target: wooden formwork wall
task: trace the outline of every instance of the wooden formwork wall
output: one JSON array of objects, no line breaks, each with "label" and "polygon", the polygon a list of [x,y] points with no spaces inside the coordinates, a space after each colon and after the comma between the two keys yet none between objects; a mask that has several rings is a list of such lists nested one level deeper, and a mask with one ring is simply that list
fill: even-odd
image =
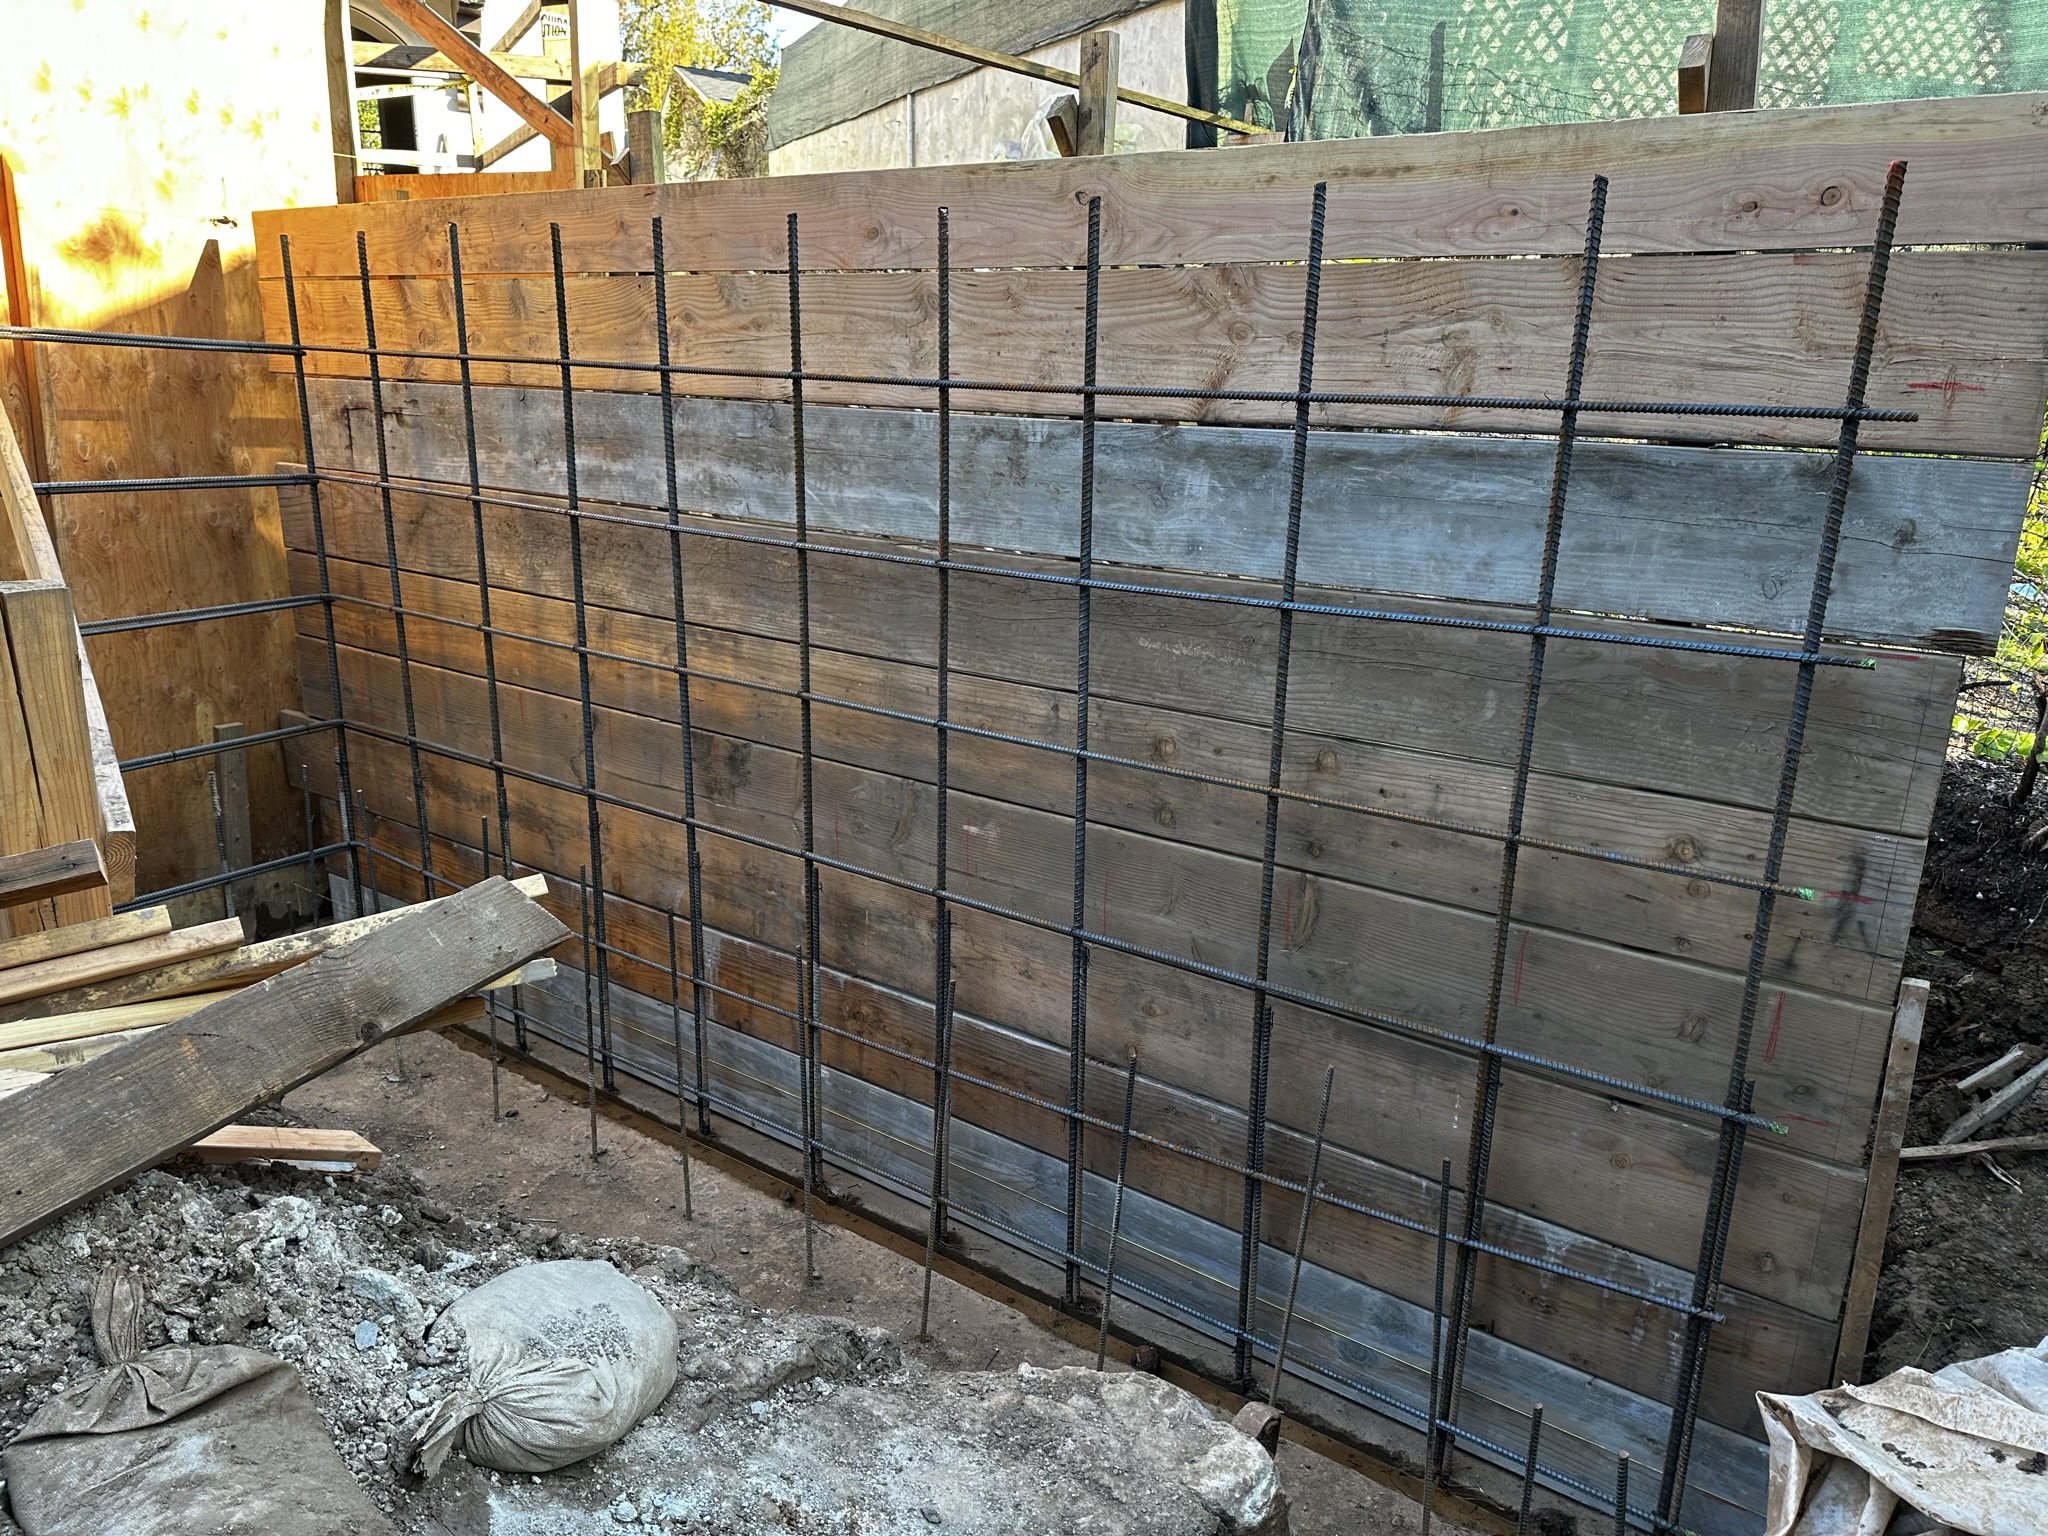
[{"label": "wooden formwork wall", "polygon": [[[1702,1529],[1754,1529],[1763,1483],[1752,1393],[1826,1384],[1863,1207],[1867,1146],[1961,661],[1994,645],[2043,413],[2048,253],[2011,248],[2048,228],[2048,98],[1997,98],[1046,163],[298,210],[258,219],[269,333],[287,334],[278,237],[287,234],[306,341],[362,344],[361,232],[383,347],[453,352],[448,226],[460,228],[470,350],[537,362],[474,364],[474,414],[483,514],[515,859],[571,879],[590,861],[569,537],[550,225],[560,226],[570,347],[580,359],[655,358],[651,219],[663,219],[674,361],[772,374],[789,367],[788,214],[799,215],[806,369],[863,376],[936,372],[936,215],[951,211],[954,377],[1063,385],[1080,379],[1087,205],[1101,197],[1101,375],[1106,382],[1285,391],[1296,387],[1311,187],[1329,184],[1317,389],[1556,398],[1564,387],[1592,176],[1611,178],[1585,396],[1835,406],[1844,396],[1887,161],[1910,162],[1869,400],[1921,419],[1864,427],[1829,613],[1830,649],[1876,665],[1819,668],[1784,869],[1813,899],[1779,902],[1748,1070],[1775,1134],[1748,1138],[1685,1508]],[[1797,669],[1741,656],[1560,641],[1550,645],[1528,793],[1528,835],[1675,866],[1665,873],[1532,847],[1521,857],[1498,1040],[1647,1089],[1719,1101],[1726,1091],[1757,901],[1699,874],[1761,871]],[[733,532],[790,533],[792,442],[785,380],[680,374],[674,407],[700,817],[756,841],[703,836],[711,1087],[767,1125],[789,1126],[802,910],[799,827],[795,557]],[[386,357],[379,420],[360,356],[310,354],[321,522],[303,491],[283,498],[295,591],[332,590],[344,716],[423,741],[424,806],[442,874],[467,879],[495,804],[462,394],[451,361]],[[1241,973],[1253,967],[1277,626],[1273,612],[1104,590],[1093,598],[1091,751],[1089,826],[1088,925],[1115,939]],[[624,1068],[670,1082],[669,913],[687,914],[663,417],[654,374],[600,366],[575,373],[577,455],[596,765],[601,804],[615,1050]],[[1610,414],[1582,421],[1557,587],[1579,627],[1789,647],[1805,616],[1838,422]],[[1306,600],[1526,623],[1540,564],[1556,414],[1327,404],[1309,441],[1300,572]],[[1319,797],[1477,827],[1505,825],[1520,738],[1528,636],[1303,614],[1295,624],[1283,785]],[[1271,970],[1277,984],[1463,1036],[1483,1023],[1501,871],[1498,841],[1296,801],[1281,811]],[[1496,1246],[1666,1296],[1689,1290],[1716,1156],[1716,1123],[1655,1098],[1508,1065],[1483,1233]],[[1270,595],[1282,563],[1292,402],[1105,400],[1095,459],[1097,574],[1140,584]],[[1519,1413],[1545,1401],[1561,1469],[1601,1486],[1617,1448],[1656,1468],[1683,1347],[1678,1317],[1619,1291],[1492,1257],[1480,1264],[1462,1418],[1501,1445],[1520,1445]],[[887,1183],[924,1188],[931,1092],[932,1036],[933,902],[900,886],[825,868],[820,929],[828,1155]],[[1270,1166],[1302,1178],[1325,1065],[1336,1067],[1328,1189],[1427,1226],[1440,1159],[1464,1169],[1476,1080],[1470,1054],[1281,1003],[1272,1042]],[[1244,1156],[1253,1010],[1243,989],[1102,946],[1089,974],[1090,1109],[1113,1122],[1128,1050],[1143,1062],[1138,1128],[1231,1162]],[[1072,572],[1082,436],[1073,396],[957,391],[950,449],[960,558],[1021,571]],[[1294,1343],[1304,1366],[1411,1405],[1422,1399],[1434,1241],[1408,1227],[1319,1207]],[[930,552],[937,434],[931,389],[811,380],[803,413],[812,529],[835,547]],[[1072,759],[985,737],[952,741],[951,889],[1058,925],[1072,915]],[[952,718],[986,731],[1071,744],[1078,640],[1072,588],[966,573],[953,578]],[[1068,1093],[1069,941],[1060,934],[964,907],[956,912],[957,1069],[1059,1103]],[[935,880],[930,727],[820,703],[814,719],[819,851],[911,883]],[[931,569],[812,555],[813,691],[918,717],[933,710],[937,622]],[[1144,1142],[1132,1147],[1132,1279],[1178,1306],[1232,1316],[1242,1179]],[[956,1093],[955,1199],[1057,1252],[1067,1131],[1057,1114],[965,1082]],[[390,734],[351,734],[348,750],[375,836],[416,857],[411,763]],[[321,609],[298,613],[308,711],[334,710]],[[1091,1135],[1087,1242],[1100,1247],[1116,1138]],[[409,704],[390,615],[394,561],[409,611]],[[1290,1243],[1298,1206],[1267,1203],[1268,1244]],[[1248,790],[1146,773],[1148,763],[1246,781]],[[580,1043],[574,1010],[542,995],[532,1006]],[[332,794],[331,746],[305,767]]]}]

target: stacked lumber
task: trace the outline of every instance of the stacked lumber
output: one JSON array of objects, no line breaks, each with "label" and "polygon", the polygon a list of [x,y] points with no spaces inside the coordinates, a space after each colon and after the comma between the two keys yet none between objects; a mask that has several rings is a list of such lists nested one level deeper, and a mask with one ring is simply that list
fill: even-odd
[{"label": "stacked lumber", "polygon": [[74,616],[73,605],[21,451],[6,420],[0,418],[0,936],[31,933],[108,916],[133,893],[134,826],[95,684]]},{"label": "stacked lumber", "polygon": [[[173,930],[168,908],[159,906],[0,940],[0,1099],[158,1033],[292,968],[396,924],[415,912],[443,904],[431,902],[381,912],[261,942],[246,943],[239,919],[231,918]],[[482,1003],[473,996],[446,1005],[418,1027],[439,1028],[481,1016]],[[486,983],[481,992],[552,977],[555,963],[541,958]],[[512,887],[529,899],[546,893],[545,876],[530,876]]]},{"label": "stacked lumber", "polygon": [[[0,1137],[10,1149],[8,1176],[0,1182],[0,1247],[12,1242],[105,1189],[205,1140],[200,1156],[274,1155],[299,1151],[298,1141],[255,1127],[230,1127],[237,1117],[399,1032],[453,1022],[478,991],[515,975],[567,936],[567,930],[530,898],[542,888],[490,877],[456,895],[320,930],[317,951],[278,966],[276,952],[248,956],[236,979],[263,978],[201,994],[185,1020],[141,1027],[111,1049],[19,1086],[0,1102]],[[87,951],[86,971],[103,975],[120,964],[108,952],[178,936],[168,934]],[[355,1160],[363,1149],[346,1142],[323,1149],[337,1160]],[[62,1035],[75,1026],[77,1015],[58,1015],[40,1028]],[[219,959],[243,947],[238,942],[201,959]]]}]

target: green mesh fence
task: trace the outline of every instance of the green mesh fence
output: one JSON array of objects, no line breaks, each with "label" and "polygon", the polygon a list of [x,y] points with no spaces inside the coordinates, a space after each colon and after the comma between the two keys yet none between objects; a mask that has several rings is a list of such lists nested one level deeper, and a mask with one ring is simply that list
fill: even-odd
[{"label": "green mesh fence", "polygon": [[[1675,66],[1685,36],[1713,30],[1715,0],[1205,0],[1213,4],[1216,96],[1222,111],[1303,139],[1664,115],[1675,111]],[[1767,0],[1758,105],[1776,108],[2048,88],[2048,0]]]}]

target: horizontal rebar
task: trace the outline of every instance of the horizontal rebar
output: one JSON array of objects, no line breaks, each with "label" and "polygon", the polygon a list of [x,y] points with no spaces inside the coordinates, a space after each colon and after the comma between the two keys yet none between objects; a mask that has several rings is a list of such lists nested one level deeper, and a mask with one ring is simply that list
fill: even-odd
[{"label": "horizontal rebar", "polygon": [[334,600],[332,594],[305,594],[289,597],[257,600],[83,622],[78,625],[81,634],[87,637],[204,622],[326,604]]},{"label": "horizontal rebar", "polygon": [[224,752],[240,751],[248,747],[343,727],[346,722],[336,719],[322,719],[207,743],[121,760],[117,765],[123,774],[190,759],[216,756]]},{"label": "horizontal rebar", "polygon": [[[293,853],[289,855],[142,894],[115,906],[114,912],[123,913],[158,905],[180,897],[215,889],[261,874],[289,868],[301,868],[318,859],[348,851],[357,844],[345,841]],[[243,746],[258,738],[237,738],[223,745],[231,748]]]},{"label": "horizontal rebar", "polygon": [[100,493],[131,493],[209,489],[249,489],[311,484],[316,478],[309,473],[292,474],[234,475],[201,475],[35,482],[33,488],[38,495],[74,495]]}]

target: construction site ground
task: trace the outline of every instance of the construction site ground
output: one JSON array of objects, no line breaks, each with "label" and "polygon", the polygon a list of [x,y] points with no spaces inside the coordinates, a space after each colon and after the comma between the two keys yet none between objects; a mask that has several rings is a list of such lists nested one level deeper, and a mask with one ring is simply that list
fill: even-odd
[{"label": "construction site ground", "polygon": [[[1092,1353],[1048,1331],[1004,1303],[946,1278],[935,1276],[930,1343],[916,1343],[923,1270],[913,1259],[828,1222],[815,1226],[819,1283],[804,1287],[804,1232],[800,1214],[762,1179],[737,1177],[700,1159],[693,1166],[694,1221],[682,1220],[682,1173],[673,1148],[609,1118],[600,1121],[600,1158],[590,1158],[586,1106],[508,1071],[499,1079],[504,1120],[492,1120],[490,1070],[484,1056],[436,1036],[389,1042],[291,1094],[284,1107],[311,1124],[353,1128],[372,1139],[430,1195],[460,1213],[499,1213],[589,1238],[633,1239],[681,1248],[726,1275],[746,1301],[762,1308],[837,1315],[890,1332],[911,1353],[938,1370],[1013,1371],[1023,1362],[1042,1367],[1093,1366]],[[1401,1493],[1295,1443],[1283,1442],[1278,1461],[1294,1536],[1408,1536],[1420,1530],[1419,1505]],[[1455,1536],[1469,1529],[1439,1516],[1431,1528]]]}]

